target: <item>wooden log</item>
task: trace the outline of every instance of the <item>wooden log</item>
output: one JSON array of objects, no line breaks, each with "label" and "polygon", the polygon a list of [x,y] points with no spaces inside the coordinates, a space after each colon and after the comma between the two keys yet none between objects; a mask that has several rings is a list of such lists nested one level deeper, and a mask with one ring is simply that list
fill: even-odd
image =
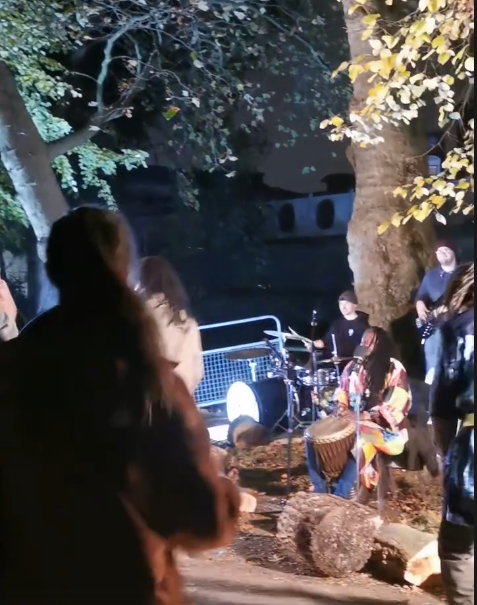
[{"label": "wooden log", "polygon": [[228,439],[231,444],[238,449],[249,449],[263,445],[268,445],[270,442],[270,435],[268,429],[256,422],[251,417],[243,416],[233,422],[230,427]]},{"label": "wooden log", "polygon": [[438,551],[438,542],[436,536],[421,532],[405,525],[395,524],[389,524],[382,527],[376,538],[376,543],[371,562],[372,568],[392,581],[404,581],[415,586],[421,586],[442,573]]},{"label": "wooden log", "polygon": [[277,537],[283,551],[291,558],[306,564],[310,570],[321,575],[341,578],[362,570],[372,555],[374,546],[374,539],[382,523],[376,512],[355,502],[350,502],[328,495],[299,494],[290,500],[279,520]]}]

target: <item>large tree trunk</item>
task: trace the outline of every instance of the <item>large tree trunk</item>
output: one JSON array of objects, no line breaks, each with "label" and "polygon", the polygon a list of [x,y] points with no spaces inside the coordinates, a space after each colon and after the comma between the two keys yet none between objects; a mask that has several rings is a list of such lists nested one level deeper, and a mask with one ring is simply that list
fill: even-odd
[{"label": "large tree trunk", "polygon": [[30,222],[39,243],[39,254],[44,257],[44,245],[52,223],[65,214],[68,208],[50,163],[47,146],[42,139],[20,95],[13,75],[5,63],[0,60],[0,156],[13,184],[19,200]]},{"label": "large tree trunk", "polygon": [[[348,237],[350,256],[350,266],[354,274],[356,289],[362,306],[371,316],[371,323],[388,329],[392,322],[408,313],[412,292],[418,285],[424,269],[429,267],[432,259],[433,231],[430,223],[420,224],[414,220],[398,229],[392,227],[383,237],[378,234],[379,226],[388,221],[397,212],[404,212],[409,208],[408,201],[394,197],[393,192],[396,188],[426,173],[425,159],[416,159],[422,156],[426,141],[410,128],[403,126],[400,130],[385,125],[382,134],[386,143],[365,148],[355,145],[350,148],[350,159],[356,171],[357,186],[353,217],[349,228]],[[370,55],[372,51],[369,42],[361,40],[365,28],[362,21],[364,14],[363,10],[357,10],[350,16],[349,10],[356,0],[343,0],[343,4],[352,58]],[[371,86],[368,82],[369,75],[364,75],[355,82],[352,109],[364,107]],[[384,2],[367,2],[366,12],[380,13],[396,9],[384,6]]]}]

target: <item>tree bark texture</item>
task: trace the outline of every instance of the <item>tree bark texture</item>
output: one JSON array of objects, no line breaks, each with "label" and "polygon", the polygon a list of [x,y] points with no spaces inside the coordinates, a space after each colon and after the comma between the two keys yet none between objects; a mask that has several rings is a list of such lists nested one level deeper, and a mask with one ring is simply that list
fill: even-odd
[{"label": "tree bark texture", "polygon": [[50,163],[47,146],[41,137],[29,113],[19,92],[13,75],[6,64],[0,60],[0,156],[4,166],[9,175],[19,199],[39,242],[43,243],[48,236],[51,225],[69,210]]},{"label": "tree bark texture", "polygon": [[[408,313],[413,290],[417,287],[423,272],[432,262],[434,236],[430,220],[423,224],[413,221],[397,229],[393,227],[384,235],[377,234],[379,226],[390,220],[396,212],[405,213],[411,205],[408,201],[394,196],[393,192],[397,187],[410,182],[417,176],[427,174],[426,161],[422,154],[425,149],[426,140],[411,128],[404,125],[399,129],[384,124],[382,134],[386,143],[365,148],[353,144],[348,154],[356,172],[357,186],[353,215],[348,232],[350,266],[354,275],[356,290],[363,310],[370,314],[372,324],[389,329],[393,321]],[[352,59],[373,54],[371,47],[362,37],[365,27],[362,21],[365,13],[362,8],[350,15],[349,11],[355,0],[343,0],[344,11]],[[365,74],[358,79],[354,86],[354,96],[351,109],[356,111],[364,106],[372,85],[368,83],[369,75]],[[384,2],[367,3],[366,10],[371,13],[381,13],[392,8],[384,6]]]}]

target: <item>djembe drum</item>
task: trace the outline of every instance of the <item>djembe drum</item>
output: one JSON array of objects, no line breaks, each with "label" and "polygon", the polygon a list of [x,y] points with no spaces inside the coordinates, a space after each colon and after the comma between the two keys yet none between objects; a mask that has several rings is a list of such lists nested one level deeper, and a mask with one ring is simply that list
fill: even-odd
[{"label": "djembe drum", "polygon": [[321,471],[328,480],[335,480],[340,477],[347,463],[349,455],[355,444],[356,436],[356,420],[352,414],[338,417],[330,417],[316,422],[307,429],[305,433],[305,439],[313,444],[313,447],[318,460]]}]

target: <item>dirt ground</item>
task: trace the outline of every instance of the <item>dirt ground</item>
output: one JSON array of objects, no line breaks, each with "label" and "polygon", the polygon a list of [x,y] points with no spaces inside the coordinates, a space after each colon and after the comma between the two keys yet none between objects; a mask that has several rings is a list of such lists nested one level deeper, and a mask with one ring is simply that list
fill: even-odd
[{"label": "dirt ground", "polygon": [[[229,467],[239,469],[241,486],[248,489],[258,498],[259,506],[257,513],[242,518],[237,539],[231,547],[198,560],[186,560],[185,566],[194,605],[273,605],[284,605],[292,600],[294,605],[338,605],[345,602],[360,605],[397,604],[428,605],[442,602],[442,588],[434,586],[429,594],[406,586],[389,586],[365,572],[343,580],[324,579],[310,576],[307,567],[287,558],[275,538],[278,519],[286,503],[288,494],[287,467],[287,448],[279,442],[252,450],[231,452]],[[386,520],[406,524],[430,533],[438,532],[442,495],[439,481],[432,480],[428,474],[396,473],[399,494],[387,504]],[[303,444],[300,440],[295,440],[292,447],[292,472],[291,493],[310,491]]]},{"label": "dirt ground", "polygon": [[385,586],[369,579],[367,586],[355,584],[353,580],[349,581],[346,586],[311,578],[297,577],[281,572],[275,572],[239,561],[230,560],[228,553],[221,551],[205,559],[184,561],[182,566],[187,582],[187,591],[191,604],[196,605],[342,605],[350,604],[357,605],[439,605],[439,601],[431,596],[407,589]]}]

